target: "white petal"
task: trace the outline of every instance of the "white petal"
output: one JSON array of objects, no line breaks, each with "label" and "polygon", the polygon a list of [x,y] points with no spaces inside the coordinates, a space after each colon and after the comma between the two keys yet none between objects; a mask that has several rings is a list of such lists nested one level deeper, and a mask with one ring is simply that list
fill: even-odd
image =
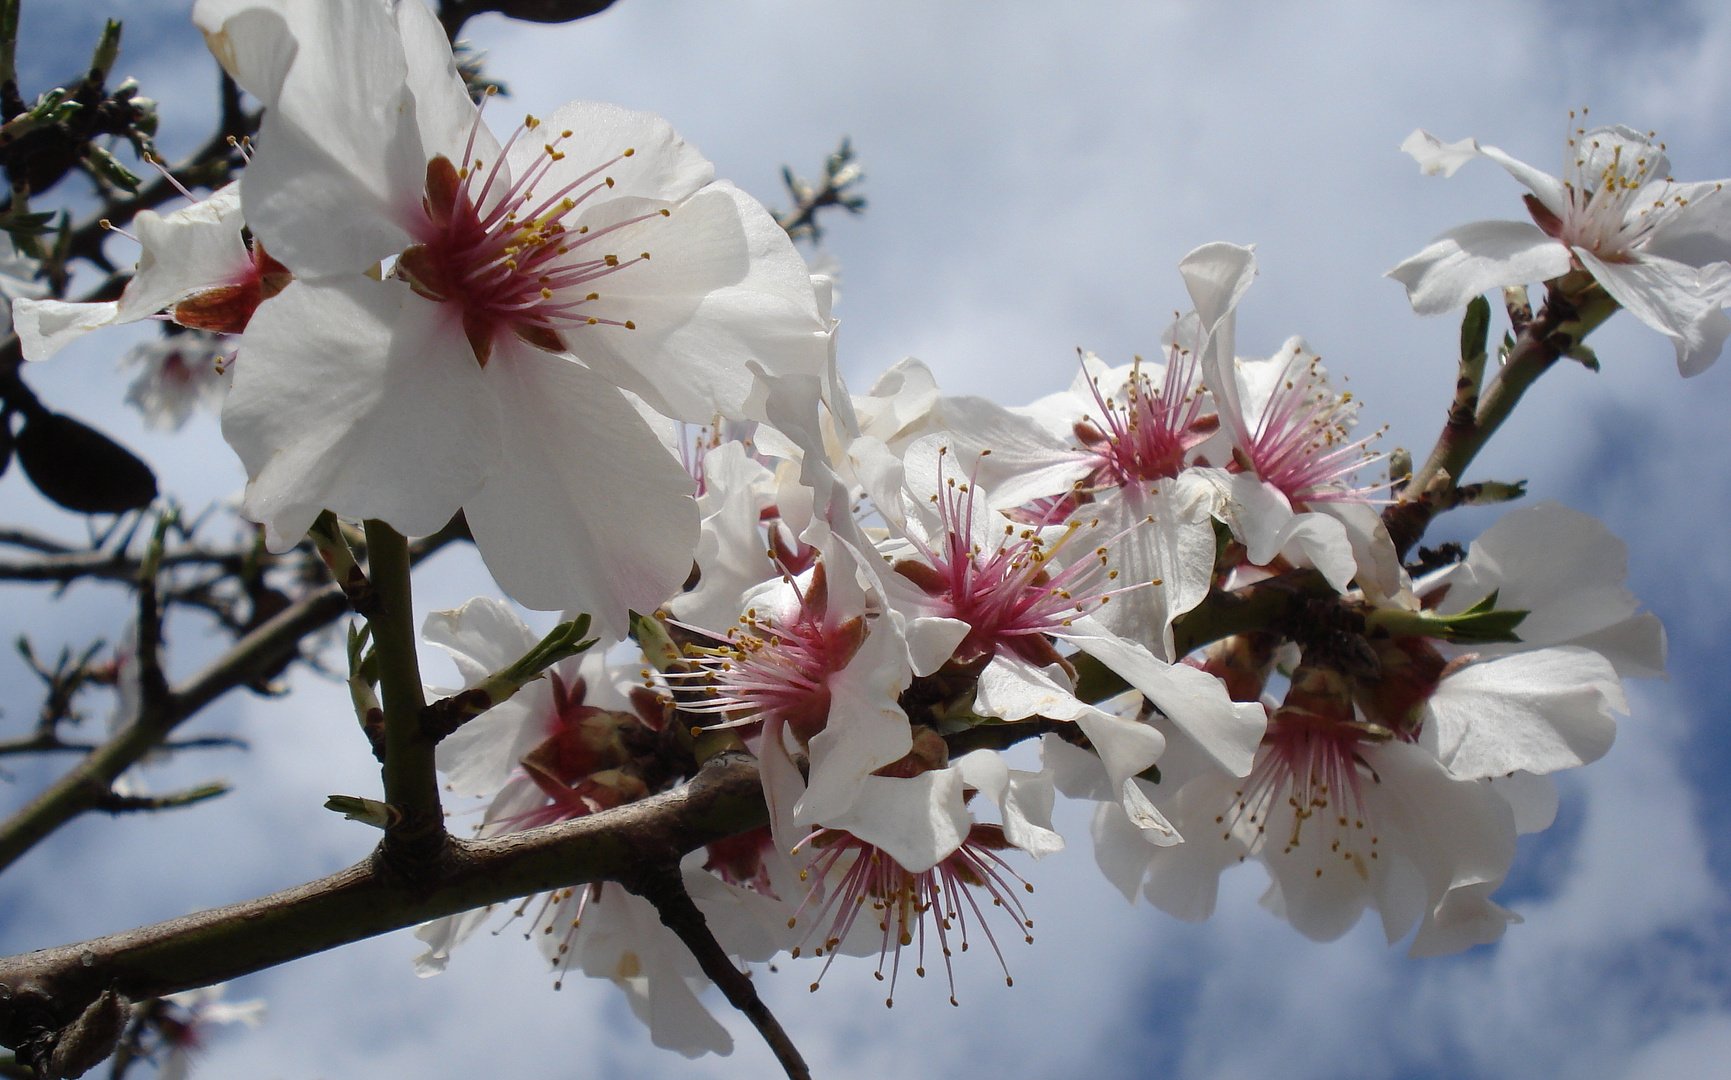
[{"label": "white petal", "polygon": [[504,419],[500,462],[464,504],[476,544],[498,583],[513,599],[535,609],[586,611],[617,638],[624,637],[626,610],[651,611],[673,596],[690,573],[697,542],[698,518],[690,477],[618,391],[593,373],[567,360],[516,343],[495,350],[485,376]]},{"label": "white petal", "polygon": [[18,336],[26,360],[38,361],[47,359],[74,340],[95,329],[109,325],[116,321],[119,306],[116,302],[80,303],[22,298],[12,304],[13,327]]},{"label": "white petal", "polygon": [[1559,807],[1559,794],[1554,778],[1549,775],[1537,775],[1524,771],[1518,771],[1508,775],[1488,778],[1485,782],[1511,805],[1517,834],[1526,835],[1547,829],[1554,823]]},{"label": "white petal", "polygon": [[880,848],[910,873],[923,873],[960,848],[972,824],[963,800],[963,780],[957,769],[949,768],[929,771],[909,779],[875,776],[866,777],[850,810],[823,823],[830,827],[844,829],[859,839]]},{"label": "white petal", "polygon": [[1496,147],[1480,147],[1480,154],[1502,166],[1507,172],[1530,190],[1546,208],[1559,217],[1564,217],[1568,203],[1568,196],[1561,180],[1516,159]]},{"label": "white petal", "polygon": [[831,704],[826,728],[810,740],[810,776],[806,792],[793,811],[799,824],[827,824],[849,808],[875,771],[904,757],[912,747],[911,728],[896,698],[912,679],[905,658],[905,645],[880,619],[846,668],[830,680]]},{"label": "white petal", "polygon": [[268,106],[242,192],[247,222],[271,254],[303,278],[363,270],[407,244],[406,225],[418,219],[428,157],[421,146],[413,94],[407,87],[403,43],[387,7],[373,3],[314,3],[205,4],[196,16],[207,34],[221,26],[212,48],[244,87]]},{"label": "white petal", "polygon": [[1255,278],[1256,271],[1254,247],[1215,242],[1198,247],[1181,260],[1179,266],[1205,337],[1204,362],[1230,363],[1235,354],[1233,312]]},{"label": "white petal", "polygon": [[1425,316],[1441,314],[1461,308],[1473,298],[1494,289],[1548,280],[1566,273],[1572,265],[1568,248],[1530,223],[1507,221],[1478,221],[1449,230],[1422,251],[1388,271],[1387,276],[1403,283],[1414,311]]},{"label": "white petal", "polygon": [[1479,149],[1475,139],[1468,138],[1452,143],[1445,143],[1431,133],[1422,129],[1415,129],[1403,142],[1399,149],[1408,154],[1416,161],[1424,175],[1452,176],[1461,166],[1479,155]]},{"label": "white petal", "polygon": [[747,361],[771,375],[822,374],[828,361],[831,328],[820,316],[804,261],[768,212],[729,183],[716,182],[672,209],[672,217],[643,223],[641,231],[614,233],[623,252],[651,251],[653,258],[599,284],[601,299],[592,305],[597,316],[636,322],[637,330],[601,325],[566,332],[567,341],[579,357],[674,418],[706,423],[716,415],[748,420],[756,389]]},{"label": "white petal", "polygon": [[194,293],[215,286],[237,282],[250,270],[251,258],[242,239],[241,194],[239,183],[231,183],[208,197],[165,216],[149,210],[141,211],[132,225],[143,248],[135,275],[124,290],[115,321],[130,322],[153,315]]},{"label": "white petal", "polygon": [[1072,720],[1089,708],[1077,699],[1066,684],[1068,679],[1057,666],[1041,669],[1015,655],[999,652],[980,674],[977,684],[974,708],[979,715],[1014,721],[1040,716],[1058,720]]},{"label": "white petal", "polygon": [[244,337],[223,416],[223,435],[240,456],[250,478],[244,513],[267,526],[274,551],[296,542],[322,509],[349,520],[381,518],[411,536],[438,530],[476,489],[499,456],[500,415],[467,342],[439,308],[399,282],[378,283],[357,276],[329,286],[297,281],[257,310]]},{"label": "white petal", "polygon": [[1142,645],[1104,632],[1098,625],[1078,618],[1065,638],[1102,662],[1144,694],[1166,716],[1213,757],[1231,776],[1247,776],[1267,723],[1261,704],[1232,702],[1220,680],[1186,664],[1167,664],[1157,659]]},{"label": "white petal", "polygon": [[1453,776],[1469,779],[1502,775],[1519,770],[1542,774],[1586,764],[1605,754],[1615,737],[1615,713],[1627,713],[1628,706],[1613,667],[1598,653],[1579,647],[1556,647],[1520,653],[1472,664],[1444,679],[1428,702],[1423,738]]},{"label": "white petal", "polygon": [[1716,361],[1731,330],[1731,321],[1721,307],[1729,298],[1723,290],[1703,285],[1703,272],[1680,262],[1648,256],[1633,262],[1608,263],[1582,248],[1574,249],[1582,262],[1612,297],[1640,320],[1673,341],[1679,370],[1686,378],[1703,372]]},{"label": "white petal", "polygon": [[472,910],[425,923],[416,928],[414,936],[427,944],[427,948],[414,959],[415,974],[424,979],[441,973],[446,969],[452,951],[461,944],[486,922],[493,912],[491,907]]},{"label": "white petal", "polygon": [[542,146],[567,129],[574,135],[559,141],[558,150],[564,154],[535,186],[548,194],[601,168],[613,184],[608,190],[608,198],[631,197],[675,203],[690,196],[713,180],[714,166],[676,133],[669,122],[656,114],[598,102],[571,102],[560,106],[542,120],[533,137],[520,137],[511,154],[512,171],[520,173],[544,153]]},{"label": "white petal", "polygon": [[538,643],[539,638],[505,602],[484,596],[471,599],[458,609],[431,611],[425,619],[422,630],[422,640],[439,647],[451,655],[465,681],[464,686],[471,686],[520,658]]},{"label": "white petal", "polygon": [[[478,120],[478,111],[460,74],[443,28],[426,3],[397,3],[394,12],[405,60],[405,81],[415,100],[415,113],[426,158],[441,154],[461,166],[464,147]],[[483,124],[476,133],[475,154],[490,162],[496,159],[499,147]]]}]

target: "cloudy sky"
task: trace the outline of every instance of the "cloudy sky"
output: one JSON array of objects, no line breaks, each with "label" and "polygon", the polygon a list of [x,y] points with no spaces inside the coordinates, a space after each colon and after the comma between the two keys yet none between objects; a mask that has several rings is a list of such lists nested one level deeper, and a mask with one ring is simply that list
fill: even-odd
[{"label": "cloudy sky", "polygon": [[[1713,3],[1501,3],[954,3],[834,0],[623,0],[603,16],[561,28],[477,19],[468,32],[514,93],[504,108],[540,112],[577,97],[660,111],[728,177],[775,205],[782,162],[810,175],[844,133],[866,161],[868,214],[834,221],[824,249],[843,266],[842,359],[857,388],[906,354],[928,361],[946,388],[1018,404],[1069,382],[1078,345],[1117,363],[1155,349],[1162,324],[1185,302],[1175,262],[1200,242],[1256,242],[1262,274],[1241,309],[1239,351],[1260,356],[1300,333],[1367,401],[1365,419],[1421,454],[1442,418],[1456,326],[1414,318],[1384,271],[1451,224],[1519,214],[1518,190],[1500,170],[1478,162],[1448,181],[1424,177],[1395,147],[1417,125],[1452,140],[1471,134],[1549,170],[1560,167],[1569,108],[1661,133],[1680,179],[1731,177],[1731,11]],[[1559,364],[1481,461],[1479,478],[1530,478],[1533,492],[1598,515],[1631,545],[1631,584],[1670,627],[1673,679],[1633,686],[1633,710],[1608,758],[1566,779],[1558,825],[1527,839],[1502,900],[1527,918],[1500,943],[1445,960],[1410,961],[1369,923],[1327,947],[1308,942],[1257,906],[1263,873],[1252,865],[1228,874],[1215,920],[1195,927],[1126,903],[1094,870],[1082,811],[1068,812],[1072,848],[1032,868],[1038,944],[1008,953],[1017,987],[1007,990],[989,954],[964,957],[957,1010],[938,985],[909,986],[887,1012],[866,967],[838,965],[815,995],[801,970],[758,978],[821,1077],[1544,1078],[1731,1078],[1731,784],[1731,710],[1714,680],[1731,640],[1731,453],[1724,441],[1731,363],[1681,383],[1667,342],[1623,315],[1595,338],[1604,373]],[[724,1015],[740,1044],[733,1058],[688,1061],[654,1050],[610,984],[573,980],[555,994],[534,950],[509,931],[472,942],[437,980],[413,978],[414,940],[397,934],[246,980],[235,993],[270,999],[266,1027],[213,1041],[202,1075],[259,1080],[362,1076],[741,1077],[774,1068],[747,1026]],[[287,886],[360,858],[373,837],[320,808],[326,793],[372,794],[378,782],[338,688],[308,677],[287,701],[225,700],[199,726],[244,735],[253,751],[177,762],[153,783],[227,775],[240,790],[215,804],[151,820],[76,822],[0,879],[0,951],[51,945]],[[209,417],[174,438],[148,434],[122,407],[118,331],[28,373],[45,399],[98,422],[147,454],[189,506],[230,496],[242,479]],[[166,149],[190,148],[208,124],[215,71],[178,3],[130,0],[122,69],[164,104]],[[27,0],[23,81],[36,90],[75,71],[110,3]],[[54,605],[7,595],[5,635],[27,627],[43,650],[115,631],[114,597],[82,586]],[[491,586],[460,552],[433,563],[420,585],[422,607],[449,607]],[[74,536],[80,528],[11,475],[0,481],[0,513]],[[27,723],[35,697],[19,664],[0,660],[4,732]],[[8,806],[46,782],[45,767],[8,761],[0,798]],[[177,637],[176,667],[189,670],[211,645],[192,622]],[[1441,527],[1466,538],[1493,519],[1481,511]]]}]

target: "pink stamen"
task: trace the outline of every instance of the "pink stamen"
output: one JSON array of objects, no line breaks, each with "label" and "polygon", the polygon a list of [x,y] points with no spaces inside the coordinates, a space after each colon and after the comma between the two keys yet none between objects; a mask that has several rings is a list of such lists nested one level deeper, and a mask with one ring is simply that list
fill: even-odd
[{"label": "pink stamen", "polygon": [[[817,902],[804,938],[791,952],[796,959],[819,925],[828,923],[828,930],[812,955],[828,957],[809,989],[816,991],[837,954],[836,948],[849,937],[861,913],[869,906],[876,915],[882,936],[875,978],[883,981],[886,958],[890,964],[888,1006],[892,1006],[902,950],[918,941],[915,976],[925,978],[925,956],[928,931],[941,952],[948,983],[950,1004],[957,1005],[952,958],[955,951],[968,951],[968,910],[996,955],[1008,985],[1014,986],[1002,951],[988,923],[976,889],[1013,918],[1026,943],[1032,944],[1032,923],[1011,879],[1029,893],[1033,889],[996,853],[1009,845],[998,825],[975,824],[960,847],[925,873],[912,874],[886,853],[842,830],[820,830],[803,842],[820,852],[800,876],[817,882],[789,923],[791,929],[813,901]],[[959,948],[951,949],[952,932]],[[830,878],[839,874],[831,889]]]}]

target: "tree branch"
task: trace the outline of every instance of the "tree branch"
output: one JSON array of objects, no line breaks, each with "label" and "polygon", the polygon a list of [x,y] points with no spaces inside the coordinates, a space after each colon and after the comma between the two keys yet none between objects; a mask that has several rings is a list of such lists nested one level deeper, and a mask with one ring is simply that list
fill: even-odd
[{"label": "tree branch", "polygon": [[254,900],[76,944],[0,959],[0,1044],[12,1047],[61,1029],[108,988],[132,1000],[158,997],[234,978],[329,949],[441,917],[545,891],[640,874],[647,852],[662,859],[765,824],[767,817],[755,763],[744,755],[726,754],[711,760],[691,782],[665,794],[571,821],[485,840],[451,839],[428,880],[408,881],[376,853],[369,859],[329,877]]},{"label": "tree branch", "polygon": [[[349,611],[347,600],[335,584],[319,587],[237,641],[228,651],[178,689],[172,689],[159,709],[142,714],[22,809],[0,824],[0,870],[4,869],[65,822],[89,810],[112,789],[113,780],[160,744],[177,726],[224,693],[272,674],[299,654],[301,640]],[[467,537],[467,527],[459,515],[437,533],[409,545],[409,559],[416,563],[459,537]]]},{"label": "tree branch", "polygon": [[400,861],[399,870],[415,873],[434,864],[449,838],[444,826],[434,758],[437,741],[424,736],[420,717],[426,709],[411,602],[410,560],[407,540],[386,522],[370,519],[365,522],[371,606],[375,609],[368,619],[376,652],[383,709],[385,756],[382,770],[385,801],[394,811],[383,848],[387,858]]},{"label": "tree branch", "polygon": [[748,973],[740,971],[709,928],[704,915],[691,898],[681,876],[677,853],[670,853],[665,858],[646,862],[635,872],[619,879],[624,887],[654,905],[662,923],[690,950],[705,975],[719,988],[730,1003],[750,1020],[771,1048],[790,1080],[810,1080],[809,1067],[775,1016],[759,996]]}]

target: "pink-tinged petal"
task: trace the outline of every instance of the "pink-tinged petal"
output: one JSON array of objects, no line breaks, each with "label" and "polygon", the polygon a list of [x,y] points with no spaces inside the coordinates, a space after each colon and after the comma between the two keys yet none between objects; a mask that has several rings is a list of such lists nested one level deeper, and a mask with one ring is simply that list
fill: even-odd
[{"label": "pink-tinged petal", "polygon": [[654,114],[596,102],[573,102],[562,105],[544,118],[531,137],[520,137],[509,158],[513,173],[520,173],[546,152],[541,148],[565,131],[574,132],[571,138],[559,140],[555,149],[564,154],[535,186],[540,193],[550,194],[598,170],[603,170],[577,191],[610,178],[614,183],[606,190],[607,198],[630,197],[676,203],[690,196],[713,180],[714,166],[676,133],[666,120]]},{"label": "pink-tinged petal", "polygon": [[438,306],[415,295],[406,285],[357,277],[325,286],[298,281],[257,310],[245,335],[223,415],[223,435],[240,456],[249,477],[244,513],[265,525],[274,551],[297,542],[322,509],[351,520],[379,518],[411,536],[436,532],[472,495],[499,457],[501,418],[462,332],[448,325]]},{"label": "pink-tinged petal", "polygon": [[1547,209],[1559,217],[1563,217],[1568,206],[1569,198],[1563,181],[1516,159],[1496,147],[1480,147],[1480,154],[1502,166],[1507,172],[1531,191]]},{"label": "pink-tinged petal", "polygon": [[972,824],[963,799],[963,778],[955,768],[928,771],[910,779],[874,776],[864,777],[858,796],[847,811],[823,822],[829,827],[844,830],[885,852],[911,874],[926,872],[960,848]]},{"label": "pink-tinged petal", "polygon": [[1156,707],[1232,776],[1247,776],[1266,726],[1266,712],[1260,704],[1231,702],[1220,680],[1185,664],[1168,664],[1156,659],[1142,644],[1110,634],[1091,619],[1077,619],[1066,639],[1105,664],[1153,702]]},{"label": "pink-tinged petal", "polygon": [[1415,129],[1403,142],[1399,148],[1417,162],[1423,175],[1450,177],[1465,163],[1481,155],[1475,139],[1468,138],[1452,143],[1445,143],[1433,134],[1422,129]]},{"label": "pink-tinged petal", "polygon": [[690,477],[620,392],[599,376],[566,359],[511,341],[502,341],[486,367],[485,382],[502,418],[499,462],[463,506],[482,557],[505,593],[530,608],[587,612],[601,629],[623,638],[626,610],[652,611],[674,595],[690,573],[697,542],[698,516]]},{"label": "pink-tinged petal", "polygon": [[71,342],[91,331],[115,323],[118,315],[119,305],[115,302],[85,303],[20,298],[12,304],[13,328],[18,335],[25,360],[33,361],[46,360]]},{"label": "pink-tinged petal", "polygon": [[1672,340],[1680,373],[1687,378],[1703,372],[1717,360],[1727,337],[1731,337],[1731,323],[1721,306],[1731,299],[1721,275],[1650,255],[1633,262],[1606,263],[1584,249],[1575,248],[1576,255],[1611,296],[1643,322]]},{"label": "pink-tinged petal", "polygon": [[1475,297],[1493,289],[1548,280],[1565,274],[1572,266],[1569,249],[1530,223],[1507,221],[1479,221],[1448,230],[1424,250],[1388,271],[1386,275],[1404,284],[1414,311],[1422,316],[1436,315],[1459,309]]},{"label": "pink-tinged petal", "polygon": [[1570,646],[1534,650],[1471,664],[1444,679],[1428,702],[1421,738],[1453,776],[1465,779],[1500,776],[1520,769],[1540,775],[1585,764],[1602,757],[1615,739],[1615,713],[1628,713],[1628,705],[1613,667],[1602,656],[1587,649]]},{"label": "pink-tinged petal", "polygon": [[251,270],[251,257],[242,239],[241,192],[239,183],[231,184],[204,199],[164,216],[148,209],[137,214],[133,227],[143,248],[136,272],[121,297],[116,322],[130,322],[153,315],[194,293],[220,285],[235,283]]},{"label": "pink-tinged petal", "polygon": [[[604,321],[563,331],[568,346],[582,361],[666,414],[695,424],[711,421],[722,403],[739,404],[751,395],[752,380],[740,357],[689,355],[688,325],[702,322],[697,311],[712,292],[742,283],[750,270],[750,251],[736,200],[720,190],[707,190],[670,209],[670,217],[661,218],[653,201],[621,198],[612,200],[577,219],[593,232],[647,213],[650,217],[590,243],[596,258],[610,254],[623,261],[647,251],[653,257],[593,283],[599,299],[585,303],[582,313]],[[802,276],[806,293],[811,296],[809,277]]]}]

